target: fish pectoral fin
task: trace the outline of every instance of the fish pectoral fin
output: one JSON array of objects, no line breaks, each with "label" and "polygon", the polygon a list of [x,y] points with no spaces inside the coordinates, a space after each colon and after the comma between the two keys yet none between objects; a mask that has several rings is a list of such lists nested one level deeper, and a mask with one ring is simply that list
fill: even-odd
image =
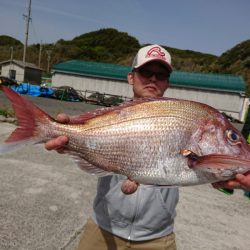
[{"label": "fish pectoral fin", "polygon": [[190,168],[194,168],[213,173],[222,173],[222,175],[228,176],[232,174],[233,173],[243,173],[249,171],[250,167],[250,160],[245,159],[241,159],[235,156],[219,154],[212,154],[201,156],[199,156],[193,153],[191,153],[185,157],[188,157],[188,165]]}]

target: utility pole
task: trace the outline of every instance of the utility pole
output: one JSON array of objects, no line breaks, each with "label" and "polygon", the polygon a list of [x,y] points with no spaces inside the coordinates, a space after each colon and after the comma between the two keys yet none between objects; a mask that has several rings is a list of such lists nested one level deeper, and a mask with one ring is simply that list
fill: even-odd
[{"label": "utility pole", "polygon": [[39,54],[38,67],[41,68],[40,65],[41,67],[41,60],[42,46],[42,42],[41,40],[39,50]]},{"label": "utility pole", "polygon": [[12,64],[13,58],[13,46],[10,47],[11,53],[11,55],[10,60]]},{"label": "utility pole", "polygon": [[47,56],[47,73],[49,73],[50,67],[50,63],[51,55],[52,51],[50,50],[46,50]]},{"label": "utility pole", "polygon": [[23,15],[26,21],[26,25],[25,40],[24,49],[23,58],[23,62],[25,66],[26,56],[26,51],[28,43],[29,26],[29,24],[31,20],[30,16],[31,14],[31,0],[29,0],[28,13],[28,15]]},{"label": "utility pole", "polygon": [[14,49],[12,45],[10,48],[11,55],[10,53],[10,67],[9,74],[9,78],[11,78],[11,72],[13,69],[13,55]]}]

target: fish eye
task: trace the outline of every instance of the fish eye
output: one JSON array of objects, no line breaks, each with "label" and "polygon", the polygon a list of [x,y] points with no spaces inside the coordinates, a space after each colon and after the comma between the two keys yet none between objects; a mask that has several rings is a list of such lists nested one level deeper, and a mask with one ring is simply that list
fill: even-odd
[{"label": "fish eye", "polygon": [[232,130],[227,130],[225,131],[226,133],[227,138],[231,141],[229,142],[233,142],[231,143],[236,144],[240,143],[240,136],[237,134],[238,133]]}]

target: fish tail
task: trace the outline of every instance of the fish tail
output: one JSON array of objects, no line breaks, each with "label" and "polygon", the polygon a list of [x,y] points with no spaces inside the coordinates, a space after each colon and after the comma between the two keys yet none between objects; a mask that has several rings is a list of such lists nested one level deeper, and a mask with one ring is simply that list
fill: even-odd
[{"label": "fish tail", "polygon": [[5,141],[4,144],[0,145],[0,154],[2,154],[16,150],[20,148],[29,144],[34,144],[43,141],[43,136],[39,128],[39,124],[43,123],[47,123],[54,119],[51,117],[31,102],[12,90],[8,87],[2,86],[3,91],[7,96],[11,103],[17,119],[18,126],[12,133]]}]

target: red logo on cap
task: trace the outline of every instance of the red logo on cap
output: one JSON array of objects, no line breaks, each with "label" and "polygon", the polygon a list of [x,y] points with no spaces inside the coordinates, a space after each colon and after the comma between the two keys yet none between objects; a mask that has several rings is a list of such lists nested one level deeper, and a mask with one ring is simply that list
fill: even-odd
[{"label": "red logo on cap", "polygon": [[166,60],[165,54],[162,50],[161,52],[161,48],[159,47],[154,47],[150,49],[147,53],[146,57],[151,57],[158,58],[164,60]]}]

